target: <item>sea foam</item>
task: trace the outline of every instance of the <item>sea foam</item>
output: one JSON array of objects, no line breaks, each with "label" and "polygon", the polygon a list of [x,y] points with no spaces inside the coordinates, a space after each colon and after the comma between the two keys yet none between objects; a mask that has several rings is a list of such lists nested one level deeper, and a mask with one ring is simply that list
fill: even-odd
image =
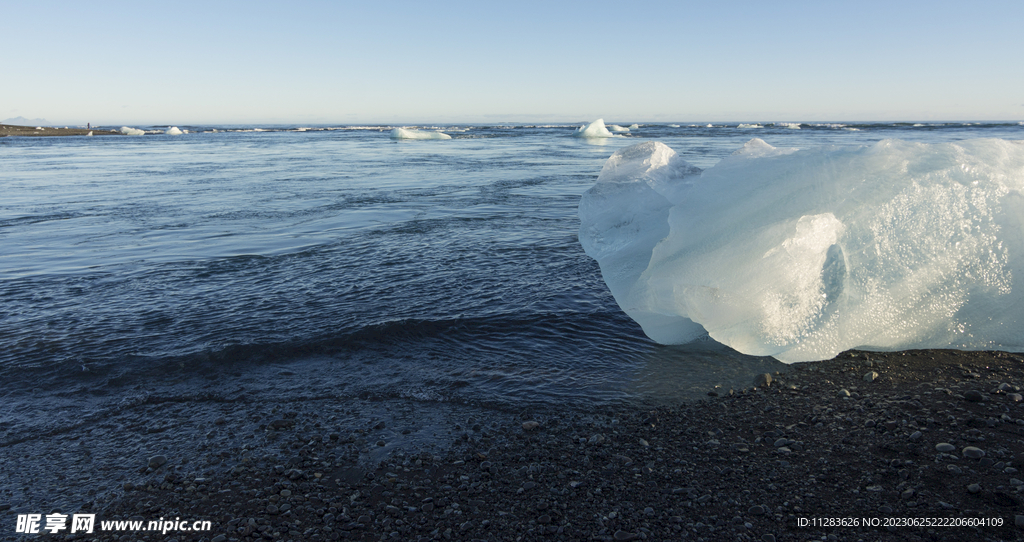
[{"label": "sea foam", "polygon": [[689,164],[663,143],[649,142],[622,149],[608,159],[595,185],[582,196],[580,240],[586,253],[598,261],[605,280],[619,305],[658,343],[687,343],[706,332],[714,339],[749,355],[771,355],[785,362],[826,359],[850,348],[885,350],[944,348],[1024,351],[1024,283],[1024,230],[1024,143],[993,139],[933,144],[886,140],[866,146],[798,150],[775,148],[757,138],[704,172]]},{"label": "sea foam", "polygon": [[450,135],[435,131],[425,131],[402,128],[394,128],[389,135],[393,139],[405,139],[428,140],[443,140],[452,139]]}]

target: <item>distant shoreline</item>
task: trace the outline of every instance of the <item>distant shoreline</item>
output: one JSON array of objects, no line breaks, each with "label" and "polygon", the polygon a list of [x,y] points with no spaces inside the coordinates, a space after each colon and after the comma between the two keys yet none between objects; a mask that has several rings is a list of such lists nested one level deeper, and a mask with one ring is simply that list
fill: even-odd
[{"label": "distant shoreline", "polygon": [[77,128],[36,127],[0,124],[0,137],[13,136],[47,137],[58,136],[78,136],[97,135],[123,135],[118,132],[113,130],[83,129]]}]

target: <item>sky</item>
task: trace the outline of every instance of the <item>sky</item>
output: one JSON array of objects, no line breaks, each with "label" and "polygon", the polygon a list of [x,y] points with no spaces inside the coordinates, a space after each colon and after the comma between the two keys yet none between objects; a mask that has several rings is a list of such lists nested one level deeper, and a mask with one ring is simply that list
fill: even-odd
[{"label": "sky", "polygon": [[4,47],[0,55],[0,118],[43,118],[55,124],[302,124],[510,122],[578,122],[599,118],[618,123],[669,121],[857,121],[1024,120],[1023,1],[863,1],[853,2],[719,1],[451,2],[292,2],[72,2],[0,0]]}]

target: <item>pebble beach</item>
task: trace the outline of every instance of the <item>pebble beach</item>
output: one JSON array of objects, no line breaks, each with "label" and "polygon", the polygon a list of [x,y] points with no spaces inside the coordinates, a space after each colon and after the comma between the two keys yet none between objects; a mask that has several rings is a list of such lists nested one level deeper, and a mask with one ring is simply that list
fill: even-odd
[{"label": "pebble beach", "polygon": [[[602,540],[1017,540],[1024,532],[1024,473],[1019,472],[1024,451],[1024,360],[1018,354],[927,350],[891,353],[847,352],[830,361],[792,365],[785,373],[752,375],[749,388],[710,389],[705,400],[669,405],[581,412],[550,410],[499,411],[451,404],[439,410],[367,398],[362,404],[337,405],[322,397],[260,409],[228,402],[213,406],[149,399],[152,407],[106,421],[122,429],[122,439],[151,441],[177,434],[180,446],[162,453],[89,459],[103,465],[100,475],[77,487],[59,479],[73,477],[75,460],[46,458],[46,439],[4,444],[6,471],[16,457],[32,458],[67,488],[64,511],[95,513],[98,520],[209,519],[213,530],[200,533],[101,532],[63,536],[70,540],[204,540],[210,542],[257,540]],[[84,427],[59,437],[87,449],[90,439],[105,438],[100,429]],[[6,514],[40,508],[36,502],[0,502]],[[188,420],[187,424],[164,426],[162,419]]]}]

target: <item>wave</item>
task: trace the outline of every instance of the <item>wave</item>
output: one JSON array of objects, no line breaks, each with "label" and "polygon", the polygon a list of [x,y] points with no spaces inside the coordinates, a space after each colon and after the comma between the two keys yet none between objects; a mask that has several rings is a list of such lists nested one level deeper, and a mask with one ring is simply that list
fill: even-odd
[{"label": "wave", "polygon": [[439,132],[431,132],[419,130],[402,128],[396,128],[391,131],[390,137],[393,139],[431,140],[444,140],[453,139],[449,135]]}]

